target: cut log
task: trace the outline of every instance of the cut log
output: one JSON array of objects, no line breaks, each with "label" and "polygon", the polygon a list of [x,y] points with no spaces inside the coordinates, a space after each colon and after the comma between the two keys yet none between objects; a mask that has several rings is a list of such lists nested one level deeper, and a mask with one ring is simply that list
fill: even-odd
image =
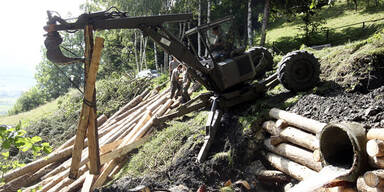
[{"label": "cut log", "polygon": [[365,182],[368,186],[373,187],[384,188],[384,170],[382,169],[379,170],[369,171],[365,173],[363,177]]},{"label": "cut log", "polygon": [[256,173],[256,178],[262,182],[271,182],[276,183],[274,182],[281,183],[286,183],[290,181],[291,179],[291,177],[290,177],[284,173],[280,171],[274,170],[261,170]]},{"label": "cut log", "polygon": [[369,130],[368,129],[367,136],[367,140],[375,139],[384,140],[384,129],[382,128],[373,128]]},{"label": "cut log", "polygon": [[272,136],[271,135],[270,140],[271,145],[275,146],[285,141],[284,139],[279,136]]},{"label": "cut log", "polygon": [[90,192],[91,190],[92,185],[96,177],[96,175],[91,174],[88,172],[87,172],[83,175],[86,175],[84,183],[82,187],[81,192]]},{"label": "cut log", "polygon": [[268,150],[279,155],[287,158],[295,162],[305,166],[312,169],[316,171],[320,171],[322,168],[322,166],[320,162],[315,162],[313,159],[313,153],[309,151],[303,149],[289,144],[283,143],[280,144],[276,146],[276,147],[271,144],[269,139],[265,139],[267,140],[264,140],[264,144],[267,149]]},{"label": "cut log", "polygon": [[[100,159],[99,144],[99,140],[97,127],[96,122],[96,109],[95,107],[90,109],[89,119],[88,126],[87,134],[88,144],[88,157],[90,162],[89,169],[90,173],[95,174],[99,174],[100,170]],[[96,90],[95,88],[94,94],[93,101],[96,101]],[[97,37],[96,42],[98,39]]]},{"label": "cut log", "polygon": [[101,164],[105,164],[105,163],[117,158],[119,158],[125,155],[131,151],[139,147],[144,143],[146,142],[148,138],[141,138],[134,142],[123,146],[118,146],[120,147],[108,153],[104,154],[102,154],[100,158],[101,162]]},{"label": "cut log", "polygon": [[319,140],[314,135],[295,128],[293,127],[288,127],[282,130],[275,127],[273,122],[266,122],[263,124],[263,128],[267,130],[270,134],[274,135],[279,136],[283,139],[292,143],[300,146],[313,151],[317,149],[319,149]]},{"label": "cut log", "polygon": [[53,163],[49,165],[48,165],[36,172],[35,173],[31,172],[27,173],[22,176],[7,183],[0,187],[0,192],[11,192],[15,191],[16,192],[20,188],[29,186],[34,183],[35,183],[44,175],[51,171],[58,166],[62,162],[56,162],[58,163]]},{"label": "cut log", "polygon": [[304,166],[272,153],[266,153],[265,157],[269,163],[270,162],[273,167],[300,181],[306,178],[308,178],[318,173]]},{"label": "cut log", "polygon": [[265,121],[262,126],[265,130],[273,136],[279,136],[281,131],[284,130],[280,128],[275,126],[277,124],[273,121]]},{"label": "cut log", "polygon": [[103,114],[97,118],[97,127],[103,126],[101,125],[106,122],[108,119],[108,117],[104,114]]},{"label": "cut log", "polygon": [[46,157],[41,158],[38,160],[32,162],[23,167],[18,168],[10,171],[5,174],[4,173],[3,180],[4,182],[8,182],[18,177],[30,172],[33,172],[53,162],[56,162],[62,160],[71,156],[72,152],[72,147],[69,147],[65,149],[56,153],[52,153],[50,154]]},{"label": "cut log", "polygon": [[69,185],[65,187],[65,188],[60,191],[64,192],[74,192],[79,190],[77,189],[80,189],[83,184],[85,180],[86,174],[84,174],[75,181]]},{"label": "cut log", "polygon": [[383,192],[384,190],[379,188],[374,188],[369,186],[365,183],[364,178],[365,177],[361,176],[357,179],[356,186],[358,191],[361,192]]},{"label": "cut log", "polygon": [[368,156],[368,162],[372,167],[377,168],[383,168],[384,170],[384,157],[379,157],[373,156],[375,157]]},{"label": "cut log", "polygon": [[107,153],[111,151],[116,148],[122,143],[123,139],[121,139],[114,141],[114,142],[103,145],[100,149],[100,153],[103,154]]},{"label": "cut log", "polygon": [[372,139],[367,142],[366,148],[368,155],[374,157],[372,156],[383,157],[384,155],[384,141],[376,139]]},{"label": "cut log", "polygon": [[276,128],[281,129],[283,129],[289,126],[288,122],[286,122],[286,121],[281,119],[277,119],[275,124]]},{"label": "cut log", "polygon": [[[72,160],[70,172],[69,177],[73,179],[78,178],[78,172],[80,165],[81,155],[83,148],[86,131],[88,125],[89,115],[91,107],[83,101],[82,107],[82,111],[81,111],[77,130],[72,155]],[[96,43],[95,48],[93,51],[91,62],[87,73],[87,77],[84,90],[84,101],[92,101],[94,93],[96,77],[100,60],[104,39],[100,38],[96,38]],[[90,39],[90,42],[93,41],[92,34],[92,30],[90,25],[87,25],[85,31],[85,39]],[[86,58],[86,60],[90,58]]]},{"label": "cut log", "polygon": [[313,154],[313,158],[315,162],[321,162],[322,160],[322,155],[320,150],[318,149],[314,151]]},{"label": "cut log", "polygon": [[301,129],[308,131],[315,134],[319,133],[324,127],[327,124],[311,119],[292,113],[275,108],[274,108],[270,110],[269,115],[274,118],[276,119],[280,119],[284,120],[289,124]]}]

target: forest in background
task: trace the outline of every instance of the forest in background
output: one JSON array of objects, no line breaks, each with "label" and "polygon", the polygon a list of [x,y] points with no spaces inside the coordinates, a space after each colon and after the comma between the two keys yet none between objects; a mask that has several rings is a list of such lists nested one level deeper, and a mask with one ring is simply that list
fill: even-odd
[{"label": "forest in background", "polygon": [[[326,21],[317,15],[318,11],[325,6],[331,6],[337,1],[333,0],[291,1],[269,0],[264,1],[248,0],[237,1],[225,0],[107,0],[91,0],[80,6],[84,12],[92,12],[103,11],[109,8],[125,12],[130,16],[143,16],[164,14],[193,13],[194,21],[186,24],[170,25],[165,26],[174,34],[181,36],[187,29],[230,15],[234,16],[233,26],[235,35],[239,46],[247,47],[261,45],[271,48],[275,42],[269,42],[266,38],[268,24],[278,24],[281,18],[289,22],[298,17],[304,22],[300,27],[301,34],[297,34],[294,47],[286,46],[293,49],[297,49],[302,45],[311,46],[311,35],[322,29]],[[128,75],[132,75],[144,69],[156,69],[163,72],[167,66],[169,58],[152,40],[145,36],[138,30],[112,30],[100,31],[95,34],[104,38],[105,42],[102,59],[97,79],[116,78]],[[83,86],[83,67],[81,63],[65,66],[58,66],[52,63],[43,55],[42,60],[37,67],[36,80],[38,84],[22,94],[8,114],[11,115],[30,110],[38,106],[67,93],[69,89]],[[64,41],[61,45],[72,52],[64,51],[67,56],[83,56],[83,34],[81,30],[74,33],[61,33]],[[353,9],[357,9],[358,4],[361,9],[381,3],[377,0],[373,1],[367,0],[348,0],[347,4]],[[206,51],[201,49],[201,43],[196,35],[195,46],[201,56]]]}]

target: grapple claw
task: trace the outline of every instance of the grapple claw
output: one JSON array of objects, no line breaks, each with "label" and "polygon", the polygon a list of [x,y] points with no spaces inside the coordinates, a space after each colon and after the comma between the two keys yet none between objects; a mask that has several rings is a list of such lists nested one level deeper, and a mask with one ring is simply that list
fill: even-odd
[{"label": "grapple claw", "polygon": [[47,49],[47,53],[46,53],[48,60],[49,60],[54,63],[63,65],[65,64],[69,64],[77,62],[82,62],[85,60],[82,58],[71,58],[64,55],[61,50],[59,46],[62,42],[63,41],[60,35],[57,31],[52,31],[47,33],[47,37],[44,42],[45,46]]}]

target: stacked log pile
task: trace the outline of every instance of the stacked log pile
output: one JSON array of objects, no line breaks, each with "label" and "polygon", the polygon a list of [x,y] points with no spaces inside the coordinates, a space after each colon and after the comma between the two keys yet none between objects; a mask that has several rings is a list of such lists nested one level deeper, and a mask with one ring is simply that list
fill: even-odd
[{"label": "stacked log pile", "polygon": [[272,121],[264,122],[263,127],[271,136],[271,137],[264,140],[264,146],[268,151],[265,155],[266,160],[270,162],[273,167],[300,181],[314,174],[322,169],[322,166],[320,162],[314,160],[313,155],[314,151],[319,150],[319,142],[316,137],[316,133],[320,132],[325,125],[325,124],[291,113],[274,108],[270,110],[269,115],[273,118],[278,120],[276,122]]},{"label": "stacked log pile", "polygon": [[73,147],[75,136],[66,142],[49,155],[20,168],[10,171],[3,176],[3,180],[6,184],[0,187],[0,191],[16,191],[23,187],[28,187],[25,191],[32,191],[37,188],[40,191],[73,191],[81,189],[81,191],[91,191],[96,188],[100,187],[110,178],[117,173],[126,161],[127,153],[140,146],[146,140],[147,135],[151,133],[156,117],[161,116],[169,112],[171,107],[177,107],[180,103],[169,98],[169,89],[159,93],[158,88],[151,92],[147,90],[133,99],[108,119],[104,115],[98,118],[98,131],[101,171],[100,175],[94,175],[89,172],[88,144],[86,139],[82,152],[79,173],[76,180],[69,178]]},{"label": "stacked log pile", "polygon": [[[273,167],[299,181],[309,178],[319,172],[323,167],[321,163],[321,154],[319,150],[319,141],[316,136],[326,125],[326,124],[285,111],[274,108],[269,111],[269,116],[277,120],[275,121],[267,121],[263,123],[263,129],[271,135],[271,136],[264,140],[264,146],[267,151],[264,155],[266,159]],[[350,184],[337,180],[336,180],[323,187],[322,191],[355,191],[345,184]]]},{"label": "stacked log pile", "polygon": [[357,181],[357,190],[364,192],[380,192],[384,191],[384,129],[372,128],[367,133],[367,142],[366,151],[368,155],[369,160],[369,164],[372,170],[364,173],[364,175],[360,176]]}]

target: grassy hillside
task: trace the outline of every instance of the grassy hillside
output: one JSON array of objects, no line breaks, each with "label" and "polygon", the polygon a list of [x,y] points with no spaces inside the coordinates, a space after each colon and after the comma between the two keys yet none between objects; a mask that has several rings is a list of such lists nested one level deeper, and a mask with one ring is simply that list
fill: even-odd
[{"label": "grassy hillside", "polygon": [[22,122],[23,123],[23,127],[33,120],[37,120],[47,116],[48,115],[52,114],[54,112],[58,109],[58,105],[57,100],[53,100],[55,101],[50,102],[32,110],[27,112],[20,113],[16,115],[8,116],[0,116],[0,124],[12,125],[16,125],[17,123]]},{"label": "grassy hillside", "polygon": [[[333,45],[341,45],[350,41],[361,40],[365,39],[372,35],[376,31],[378,27],[382,27],[384,24],[384,13],[383,9],[384,5],[377,6],[372,6],[368,9],[363,5],[359,5],[359,9],[357,12],[351,7],[347,5],[346,1],[339,1],[332,7],[329,6],[323,7],[316,18],[324,18],[325,24],[321,26],[322,30],[311,35],[310,46],[313,45],[325,44],[329,43]],[[294,18],[282,18],[272,23],[269,27],[267,34],[267,44],[276,51],[285,53],[293,49],[299,49],[302,44],[304,44],[303,36],[304,32],[300,27],[304,25],[300,17],[296,17]],[[375,22],[366,22],[364,25],[364,29],[362,22],[369,21],[379,19],[383,19]],[[343,27],[357,23],[361,23],[356,25],[345,27]],[[326,29],[329,31],[327,40]],[[259,42],[259,37],[257,37],[255,42]]]}]

